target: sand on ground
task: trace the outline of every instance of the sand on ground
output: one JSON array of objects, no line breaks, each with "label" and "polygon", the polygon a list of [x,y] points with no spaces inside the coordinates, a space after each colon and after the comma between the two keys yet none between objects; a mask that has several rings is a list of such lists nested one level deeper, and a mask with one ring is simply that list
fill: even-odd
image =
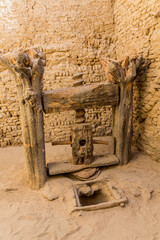
[{"label": "sand on ground", "polygon": [[[109,167],[102,170],[98,178],[107,177],[116,183],[117,186],[123,190],[129,201],[124,208],[118,207],[94,211],[71,212],[73,207],[73,196],[72,183],[79,182],[67,176],[49,177],[47,184],[43,190],[39,191],[34,191],[29,188],[25,170],[25,161],[23,147],[8,147],[0,150],[0,240],[93,240],[160,240],[160,164],[134,150],[133,149],[132,159],[128,165],[124,166],[119,166]],[[71,151],[70,146],[56,146],[52,147],[50,144],[46,144],[46,154],[48,162],[55,161],[61,161],[66,158],[71,156]],[[51,193],[54,199],[50,201],[43,196]],[[102,149],[99,150],[102,154]]]}]

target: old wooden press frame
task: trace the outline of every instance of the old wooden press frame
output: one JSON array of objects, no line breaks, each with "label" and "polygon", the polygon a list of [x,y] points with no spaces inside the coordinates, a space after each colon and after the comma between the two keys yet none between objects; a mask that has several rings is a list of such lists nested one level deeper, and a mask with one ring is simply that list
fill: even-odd
[{"label": "old wooden press frame", "polygon": [[133,82],[141,71],[142,58],[138,58],[132,59],[126,58],[124,65],[117,61],[109,59],[102,63],[106,72],[106,76],[110,83],[100,83],[84,86],[74,87],[63,89],[47,91],[43,92],[43,78],[44,68],[46,61],[45,55],[37,49],[27,49],[29,50],[19,52],[18,54],[8,53],[0,56],[0,65],[5,68],[6,68],[15,76],[18,96],[20,106],[23,143],[25,151],[26,164],[28,171],[28,178],[32,189],[39,189],[44,185],[47,180],[47,170],[45,156],[44,124],[43,117],[44,112],[48,113],[59,112],[65,110],[73,110],[112,105],[113,107],[113,136],[115,139],[115,156],[117,163],[123,164],[127,164],[130,158],[131,154],[132,124],[132,108]]}]

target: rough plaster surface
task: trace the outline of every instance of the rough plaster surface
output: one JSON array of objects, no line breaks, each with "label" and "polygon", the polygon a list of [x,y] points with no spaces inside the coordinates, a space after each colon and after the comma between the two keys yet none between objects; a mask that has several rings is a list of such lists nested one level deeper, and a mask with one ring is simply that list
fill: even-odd
[{"label": "rough plaster surface", "polygon": [[151,64],[147,72],[146,76],[138,78],[134,85],[134,115],[133,124],[134,136],[133,143],[141,150],[146,153],[151,155],[153,159],[160,160],[160,147],[159,143],[160,139],[160,40],[159,42],[160,34],[160,9],[159,0],[150,0],[146,1],[138,0],[134,1],[126,0],[116,0],[114,6],[114,19],[115,23],[114,36],[114,41],[116,49],[116,55],[118,59],[123,59],[128,55],[132,57],[142,54],[144,58],[149,60]]},{"label": "rough plaster surface", "polygon": [[[106,81],[99,57],[106,56],[112,46],[113,26],[113,8],[110,1],[99,1],[87,0],[83,1],[73,0],[68,1],[64,0],[52,1],[51,0],[45,1],[19,1],[15,0],[9,1],[4,1],[0,0],[2,11],[0,16],[1,20],[1,27],[0,31],[2,34],[0,40],[0,48],[4,52],[13,51],[21,47],[25,48],[33,46],[38,46],[46,53],[47,59],[47,65],[45,70],[44,83],[44,90],[73,86],[72,76],[78,72],[83,72],[85,83]],[[0,119],[1,137],[0,142],[1,146],[21,144],[20,117],[18,103],[16,97],[16,90],[13,77],[6,71],[1,72],[0,91]],[[53,139],[58,140],[69,139],[70,135],[70,124],[74,118],[74,112],[66,112],[68,113],[45,115],[45,123],[46,141]],[[103,135],[105,130],[109,129],[111,125],[111,113],[110,108],[105,108],[99,109],[94,109],[86,112],[86,117],[87,121],[93,120],[93,133],[96,135]]]},{"label": "rough plaster surface", "polygon": [[[160,68],[159,40],[160,28],[159,0],[138,0],[134,1],[126,0],[86,0],[82,1],[76,0],[57,0],[53,1],[49,0],[45,1],[39,0],[35,1],[0,0],[0,6],[1,10],[0,15],[0,48],[3,52],[14,51],[20,48],[27,48],[33,46],[38,46],[47,54],[47,65],[45,70],[44,89],[52,89],[72,86],[73,82],[72,77],[75,73],[82,71],[84,74],[85,83],[100,82],[106,80],[99,59],[108,56],[120,59],[124,59],[127,55],[134,56],[142,53],[145,58],[151,60],[151,64],[146,76],[136,80],[134,88],[134,142],[140,149],[149,154],[156,160],[160,159],[160,149],[159,145],[160,131],[160,105],[159,101],[160,89],[160,80],[159,76]],[[0,145],[2,146],[22,144],[19,107],[16,96],[16,88],[13,77],[6,71],[1,70],[0,75]],[[59,140],[69,139],[70,133],[70,125],[74,117],[74,112],[45,115],[45,124],[46,142],[52,139]],[[93,121],[93,131],[95,135],[103,135],[105,131],[111,127],[111,108],[103,108],[90,110],[86,112],[87,121]]]}]

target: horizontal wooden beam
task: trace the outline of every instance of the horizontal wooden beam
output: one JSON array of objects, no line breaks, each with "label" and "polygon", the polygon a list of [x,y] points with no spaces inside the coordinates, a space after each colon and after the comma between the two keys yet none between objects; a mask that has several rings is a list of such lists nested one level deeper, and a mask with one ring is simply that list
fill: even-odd
[{"label": "horizontal wooden beam", "polygon": [[43,96],[43,100],[44,112],[47,113],[53,113],[71,110],[90,108],[106,106],[107,105],[114,105],[118,104],[119,100],[119,93],[118,86],[114,84],[109,83],[99,83],[95,84],[92,84],[83,86],[58,89],[46,91],[44,91]]},{"label": "horizontal wooden beam", "polygon": [[[58,145],[71,145],[72,143],[72,141],[52,141],[52,144],[53,146]],[[108,145],[108,142],[107,141],[99,140],[94,140],[93,138],[93,144],[97,144]]]},{"label": "horizontal wooden beam", "polygon": [[98,157],[94,157],[94,161],[90,164],[86,165],[82,164],[83,165],[75,165],[69,162],[55,162],[49,163],[47,164],[48,172],[49,175],[55,175],[67,173],[74,172],[84,169],[89,168],[107,166],[119,164],[119,162],[118,158],[114,155],[107,155],[109,156]]}]

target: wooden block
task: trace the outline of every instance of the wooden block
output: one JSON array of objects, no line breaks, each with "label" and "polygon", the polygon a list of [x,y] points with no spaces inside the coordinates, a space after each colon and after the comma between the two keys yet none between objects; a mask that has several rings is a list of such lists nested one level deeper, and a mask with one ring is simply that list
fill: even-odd
[{"label": "wooden block", "polygon": [[92,162],[93,156],[93,145],[92,132],[92,128],[91,124],[86,123],[83,123],[79,124],[74,124],[71,126],[72,142],[72,154],[73,158],[72,163],[75,164],[89,164]]},{"label": "wooden block", "polygon": [[114,137],[112,136],[105,136],[101,137],[94,137],[93,142],[94,145],[95,141],[103,142],[103,141],[108,143],[108,145],[106,144],[95,144],[94,146],[93,155],[96,156],[102,156],[108,154],[114,154]]}]

